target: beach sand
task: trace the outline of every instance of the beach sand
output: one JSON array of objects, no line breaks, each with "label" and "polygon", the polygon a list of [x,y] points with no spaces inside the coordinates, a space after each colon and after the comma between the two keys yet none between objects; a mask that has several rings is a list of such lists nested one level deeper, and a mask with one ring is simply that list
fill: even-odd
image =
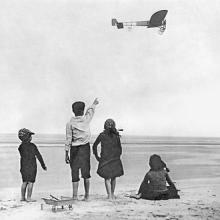
[{"label": "beach sand", "polygon": [[[136,190],[135,186],[129,185],[126,186],[122,189],[117,189],[117,198],[113,201],[106,200],[106,194],[91,194],[90,200],[86,202],[82,201],[83,195],[80,196],[80,201],[76,201],[73,205],[73,209],[69,211],[68,207],[61,208],[56,211],[56,213],[52,212],[51,207],[47,205],[38,197],[37,202],[29,203],[19,201],[19,195],[17,192],[18,189],[14,189],[14,194],[12,189],[1,193],[0,210],[0,220],[15,219],[47,220],[54,219],[61,219],[66,220],[71,219],[96,220],[107,219],[111,220],[116,219],[127,219],[131,220],[136,219],[164,219],[168,220],[181,219],[213,219],[220,220],[220,178],[205,179],[189,179],[186,181],[180,181],[177,187],[181,189],[180,194],[182,198],[164,201],[156,201],[138,200],[127,197],[127,195],[135,194]],[[65,195],[68,193],[63,190],[54,191],[55,195]],[[46,192],[40,192],[37,196],[45,195]],[[41,210],[41,204],[43,204],[43,210]]]},{"label": "beach sand", "polygon": [[[164,219],[168,220],[181,219],[191,220],[196,219],[213,219],[220,220],[220,150],[219,145],[156,145],[134,144],[130,145],[126,144],[123,148],[122,160],[125,172],[125,175],[117,179],[116,192],[117,199],[113,201],[107,200],[103,179],[96,175],[97,163],[92,155],[91,160],[92,167],[91,174],[90,202],[82,201],[83,197],[83,182],[81,179],[79,189],[80,201],[75,202],[71,211],[66,207],[58,209],[56,213],[52,212],[51,207],[45,204],[41,198],[49,198],[51,194],[57,197],[64,196],[71,196],[71,185],[70,168],[64,162],[64,152],[63,147],[43,147],[39,146],[40,151],[45,159],[48,169],[47,173],[38,166],[38,172],[37,181],[34,187],[33,198],[38,201],[33,203],[20,202],[20,191],[21,179],[19,169],[19,159],[17,147],[2,147],[0,156],[1,162],[0,171],[1,175],[0,184],[1,189],[0,194],[0,220],[17,220],[21,219],[36,220],[67,220],[72,219],[95,220],[108,219],[106,220],[121,219],[136,220],[149,219]],[[131,199],[127,196],[137,192],[139,185],[148,169],[148,159],[153,152],[160,154],[171,170],[170,175],[180,192],[180,199],[169,200],[165,201],[152,201]],[[43,210],[40,209],[43,203]]]}]

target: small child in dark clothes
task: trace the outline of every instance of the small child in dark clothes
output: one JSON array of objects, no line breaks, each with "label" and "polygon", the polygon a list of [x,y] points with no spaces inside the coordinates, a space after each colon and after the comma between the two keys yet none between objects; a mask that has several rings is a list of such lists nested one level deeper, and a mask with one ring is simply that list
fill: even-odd
[{"label": "small child in dark clothes", "polygon": [[[149,166],[150,164],[150,169],[145,176],[143,181],[142,182],[137,195],[131,197],[138,199],[140,198],[150,200],[164,200],[176,198],[180,198],[178,194],[178,192],[174,184],[168,174],[167,167],[166,169],[166,164],[162,161],[160,156],[155,154],[150,157]],[[169,185],[167,188],[166,181]]]},{"label": "small child in dark clothes", "polygon": [[154,165],[153,164],[155,159],[153,158],[158,158],[158,162],[159,160],[157,167],[158,165],[161,166],[156,169],[164,169],[168,172],[170,172],[170,171],[166,164],[161,158],[159,155],[154,154],[154,156],[153,154],[150,158],[149,165],[151,169],[150,169],[151,171],[153,166],[154,168]]},{"label": "small child in dark clothes", "polygon": [[[105,185],[108,196],[108,199],[113,199],[115,198],[114,194],[116,183],[116,177],[121,177],[124,173],[123,168],[120,157],[122,152],[122,150],[119,133],[118,132],[115,127],[115,122],[111,119],[109,119],[105,121],[104,127],[104,131],[101,133],[99,135],[95,141],[93,145],[93,152],[96,158],[99,162],[98,168],[97,172],[99,176],[105,179]],[[97,147],[100,142],[101,144],[101,150],[100,157],[98,156]]]},{"label": "small child in dark clothes", "polygon": [[[29,130],[25,128],[19,130],[18,135],[19,138],[22,142],[19,147],[18,149],[21,157],[20,158],[20,171],[22,176],[22,180],[23,182],[21,188],[21,201],[33,202],[36,201],[31,199],[33,187],[33,185],[35,181],[37,172],[37,169],[36,156],[39,161],[41,165],[44,170],[48,170],[47,169],[44,162],[42,157],[35,144],[31,143],[32,137],[31,135],[35,134]],[[26,192],[26,188],[27,190],[27,199],[25,198]]]}]

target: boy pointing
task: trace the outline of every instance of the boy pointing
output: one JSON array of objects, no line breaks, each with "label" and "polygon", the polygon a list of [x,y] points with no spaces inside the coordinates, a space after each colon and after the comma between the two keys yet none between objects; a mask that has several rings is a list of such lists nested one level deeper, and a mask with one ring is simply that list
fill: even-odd
[{"label": "boy pointing", "polygon": [[89,199],[89,192],[90,180],[89,182],[90,174],[90,145],[89,143],[91,135],[90,128],[90,123],[94,115],[96,106],[99,103],[97,97],[91,106],[87,109],[84,115],[85,103],[80,101],[72,103],[72,110],[75,116],[72,117],[66,126],[66,132],[65,155],[65,160],[68,165],[69,162],[71,169],[72,180],[73,194],[73,199],[78,199],[77,194],[78,194],[79,176],[79,170],[81,170],[81,174],[84,181],[85,196],[84,199],[87,200]]}]

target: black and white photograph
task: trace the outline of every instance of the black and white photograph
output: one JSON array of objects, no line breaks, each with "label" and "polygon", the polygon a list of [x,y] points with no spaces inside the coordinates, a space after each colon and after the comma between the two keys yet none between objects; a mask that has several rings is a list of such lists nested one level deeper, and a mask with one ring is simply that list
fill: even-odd
[{"label": "black and white photograph", "polygon": [[220,27],[218,23],[220,19],[220,1],[215,0],[39,0],[0,0],[0,162],[0,220],[7,220],[149,220],[220,220],[220,106],[219,102],[220,92]]}]

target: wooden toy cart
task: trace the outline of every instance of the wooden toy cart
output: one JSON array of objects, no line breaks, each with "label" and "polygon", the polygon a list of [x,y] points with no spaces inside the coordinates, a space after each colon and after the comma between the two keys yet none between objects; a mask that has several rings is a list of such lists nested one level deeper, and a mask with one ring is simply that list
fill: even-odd
[{"label": "wooden toy cart", "polygon": [[[56,212],[59,207],[63,210],[66,205],[69,209],[70,210],[74,208],[72,206],[75,202],[75,200],[69,197],[62,197],[59,199],[51,195],[49,196],[52,198],[42,198],[47,205],[51,205],[52,207],[52,211],[55,212]],[[43,204],[41,204],[41,210],[43,210]]]}]

